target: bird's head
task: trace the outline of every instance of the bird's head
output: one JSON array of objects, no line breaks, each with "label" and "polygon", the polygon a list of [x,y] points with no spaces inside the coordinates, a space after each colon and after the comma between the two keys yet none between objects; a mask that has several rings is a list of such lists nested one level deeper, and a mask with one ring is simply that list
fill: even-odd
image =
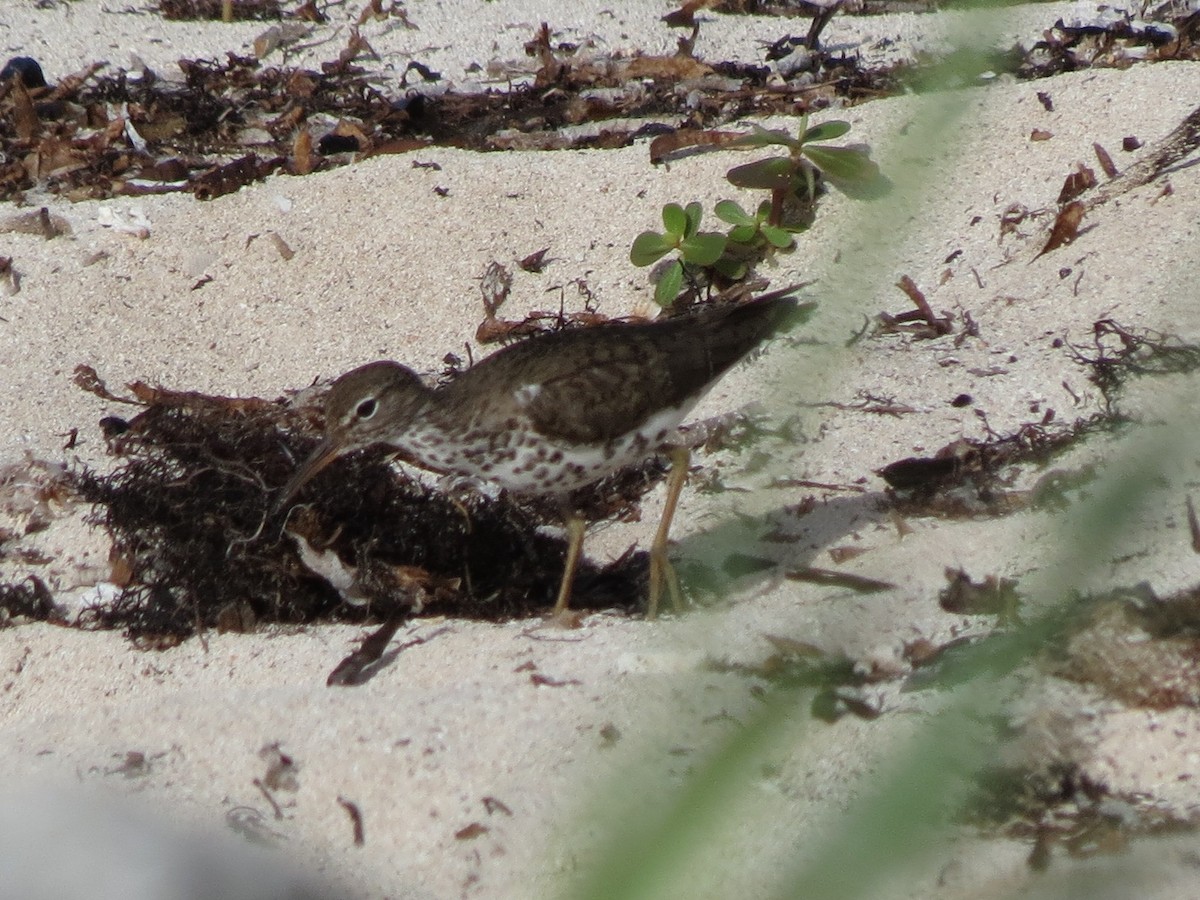
[{"label": "bird's head", "polygon": [[289,501],[299,489],[332,462],[344,454],[379,443],[391,443],[400,447],[399,440],[426,407],[431,391],[411,369],[391,361],[379,361],[362,366],[340,377],[333,383],[325,403],[325,436],[321,443],[298,468],[284,489],[276,505],[280,508]]}]

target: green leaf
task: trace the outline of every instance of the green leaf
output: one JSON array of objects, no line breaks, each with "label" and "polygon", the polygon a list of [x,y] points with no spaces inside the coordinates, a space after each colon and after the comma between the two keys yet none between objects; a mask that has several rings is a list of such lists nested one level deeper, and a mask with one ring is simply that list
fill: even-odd
[{"label": "green leaf", "polygon": [[765,222],[769,220],[772,204],[771,199],[761,201],[757,209],[755,218],[756,222]]},{"label": "green leaf", "polygon": [[662,307],[667,307],[671,305],[679,294],[684,274],[682,263],[676,262],[665,270],[656,287],[654,300]]},{"label": "green leaf", "polygon": [[735,201],[723,200],[716,204],[714,210],[716,216],[726,223],[738,226],[755,224],[755,218],[743,210]]},{"label": "green leaf", "polygon": [[748,271],[748,266],[745,261],[726,256],[722,256],[713,266],[718,272],[733,281],[740,281],[745,277]]},{"label": "green leaf", "polygon": [[662,220],[667,233],[677,236],[685,236],[687,227],[687,214],[679,204],[669,203],[662,208]]},{"label": "green leaf", "polygon": [[697,232],[703,213],[702,205],[698,202],[693,202],[688,204],[684,211],[686,216],[687,226],[684,232],[684,237],[690,237]]},{"label": "green leaf", "polygon": [[757,161],[730,169],[726,175],[728,181],[737,187],[772,190],[780,189],[785,190],[790,189],[795,182],[795,163],[790,157],[777,157]]},{"label": "green leaf", "polygon": [[758,232],[759,228],[758,223],[735,226],[728,233],[728,238],[731,242],[743,244],[750,243]]},{"label": "green leaf", "polygon": [[805,146],[805,155],[830,178],[851,181],[864,181],[879,176],[878,166],[870,159],[867,150],[847,147]]},{"label": "green leaf", "polygon": [[765,224],[761,226],[761,232],[768,242],[775,247],[779,249],[785,249],[791,246],[795,242],[792,234],[785,229],[775,226]]},{"label": "green leaf", "polygon": [[675,248],[676,244],[665,236],[656,232],[646,231],[637,236],[632,245],[629,259],[634,266],[643,267],[652,264]]},{"label": "green leaf", "polygon": [[742,136],[729,143],[727,146],[734,149],[759,148],[769,146],[784,146],[790,149],[796,149],[800,146],[800,142],[790,136],[785,130],[769,130],[757,125],[752,125],[752,132]]},{"label": "green leaf", "polygon": [[834,140],[848,133],[851,129],[850,123],[840,120],[831,120],[812,127],[805,132],[801,139],[802,143]]},{"label": "green leaf", "polygon": [[812,165],[806,165],[803,170],[808,199],[815,200],[816,196],[816,185],[815,170]]},{"label": "green leaf", "polygon": [[687,262],[700,266],[710,266],[723,254],[727,241],[726,236],[718,233],[710,232],[702,232],[685,239],[680,245],[680,250],[683,257]]}]

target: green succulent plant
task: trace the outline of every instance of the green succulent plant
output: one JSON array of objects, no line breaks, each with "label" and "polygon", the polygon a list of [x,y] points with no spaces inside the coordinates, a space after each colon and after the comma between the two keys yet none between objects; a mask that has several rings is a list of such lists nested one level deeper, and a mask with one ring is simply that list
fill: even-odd
[{"label": "green succulent plant", "polygon": [[754,214],[746,213],[736,201],[724,200],[717,203],[714,209],[715,216],[732,226],[727,236],[730,242],[756,246],[761,246],[765,243],[776,249],[787,249],[795,243],[792,231],[769,223],[771,202],[764,200]]},{"label": "green succulent plant", "polygon": [[752,214],[730,199],[718,202],[713,212],[730,227],[726,234],[700,231],[701,203],[667,204],[662,209],[663,232],[645,231],[634,240],[629,257],[635,266],[650,266],[671,253],[678,254],[661,273],[655,291],[655,301],[666,308],[676,300],[688,277],[696,284],[695,274],[705,273],[710,280],[736,282],[746,278],[753,267],[776,252],[794,247],[794,234],[806,229],[811,223],[818,189],[818,176],[853,197],[879,196],[891,185],[870,158],[866,146],[834,146],[827,143],[845,135],[852,128],[848,122],[833,120],[810,127],[804,115],[796,138],[785,131],[758,127],[724,146],[741,149],[782,146],[788,150],[788,155],[762,159],[728,170],[726,178],[737,187],[771,190],[771,198],[759,204]]},{"label": "green succulent plant", "polygon": [[654,264],[669,253],[677,252],[678,256],[662,274],[655,289],[655,301],[662,306],[669,306],[679,294],[688,267],[701,268],[711,266],[720,259],[726,248],[727,236],[713,232],[700,232],[699,227],[703,213],[701,203],[693,202],[684,207],[674,203],[665,204],[662,211],[663,232],[645,231],[634,240],[630,254],[632,265],[642,267]]},{"label": "green succulent plant", "polygon": [[792,232],[787,228],[771,225],[769,221],[771,203],[768,199],[760,203],[755,213],[746,212],[736,201],[722,200],[715,205],[714,212],[717,217],[731,226],[727,233],[727,242],[725,251],[712,267],[726,279],[736,282],[745,278],[751,267],[778,250],[788,250],[794,248],[795,242]]},{"label": "green succulent plant", "polygon": [[807,113],[801,120],[797,138],[784,131],[752,126],[752,132],[731,143],[729,147],[747,149],[780,146],[788,149],[788,155],[757,160],[729,170],[726,177],[733,185],[744,188],[770,190],[772,195],[768,224],[784,228],[784,205],[790,196],[801,202],[811,202],[817,195],[817,172],[831,184],[851,196],[859,197],[874,196],[885,192],[889,184],[869,155],[866,146],[834,146],[824,143],[841,137],[850,131],[851,125],[846,121],[832,120],[809,127]]}]

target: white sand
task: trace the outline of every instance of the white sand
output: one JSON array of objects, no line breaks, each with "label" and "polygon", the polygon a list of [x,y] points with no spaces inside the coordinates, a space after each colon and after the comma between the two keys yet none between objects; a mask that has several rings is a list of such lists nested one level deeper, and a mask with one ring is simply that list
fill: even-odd
[{"label": "white sand", "polygon": [[[520,623],[417,620],[395,642],[422,637],[360,688],[326,689],[323,679],[362,631],[333,626],[194,640],[166,653],[139,653],[120,637],[30,624],[0,631],[0,773],[130,793],[171,821],[218,829],[236,807],[257,808],[285,856],[359,895],[375,897],[542,897],[561,892],[603,843],[608,824],[593,804],[629,789],[636,809],[652,811],[710,747],[755,713],[754,679],[708,671],[706,660],[755,664],[772,651],[763,634],[782,635],[895,666],[903,641],[981,632],[987,625],[937,608],[946,566],[1021,580],[1023,592],[1049,582],[1075,514],[1029,511],[994,520],[911,519],[903,539],[879,502],[884,486],[874,469],[966,436],[1011,432],[1051,408],[1065,421],[1097,411],[1101,397],[1055,339],[1085,344],[1100,317],[1195,338],[1200,331],[1194,272],[1200,181],[1193,166],[1132,192],[1093,210],[1075,244],[1035,260],[1053,216],[1045,213],[1001,240],[998,218],[1011,203],[1048,211],[1077,160],[1095,167],[1092,142],[1104,144],[1123,169],[1138,156],[1119,151],[1126,134],[1152,146],[1200,103],[1200,67],[1183,63],[1081,72],[1031,84],[1002,80],[955,96],[965,107],[953,133],[920,134],[929,107],[910,97],[868,103],[843,114],[899,183],[894,196],[870,208],[833,194],[797,251],[767,273],[776,285],[816,278],[806,295],[823,303],[809,330],[819,344],[783,346],[728,376],[696,413],[709,416],[757,399],[798,414],[803,443],[746,475],[747,454],[700,455],[696,462],[746,493],[686,493],[674,533],[678,558],[718,565],[736,548],[795,566],[835,567],[827,550],[851,544],[867,551],[839,568],[896,582],[896,590],[867,596],[772,578],[747,580],[717,609],[657,623],[598,615],[571,633]],[[3,234],[0,249],[21,275],[21,292],[0,298],[0,367],[4,380],[0,465],[32,457],[108,465],[95,421],[120,410],[72,386],[72,368],[89,363],[114,387],[138,379],[179,389],[270,397],[384,356],[430,371],[470,340],[481,317],[477,278],[492,259],[506,264],[548,245],[553,262],[544,275],[518,274],[506,314],[583,305],[571,281],[583,277],[609,316],[649,308],[646,273],[628,264],[628,245],[668,201],[743,199],[722,176],[747,156],[716,152],[653,169],[643,143],[621,151],[474,154],[446,149],[378,158],[307,178],[274,177],[207,204],[178,195],[77,204],[37,197],[72,223],[70,239]],[[811,723],[729,816],[743,824],[691,887],[696,897],[761,896],[778,872],[782,850],[803,858],[940,698],[877,689],[889,713],[874,722]],[[408,4],[418,32],[376,22],[363,30],[393,76],[413,56],[459,80],[472,62],[517,59],[539,21],[615,50],[670,51],[676,37],[657,21],[668,8],[651,2],[579,5],[453,2]],[[37,56],[54,79],[101,57],[128,66],[131,52],[164,73],[180,58],[243,52],[265,25],[164,24],[158,16],[92,0],[38,9],[26,2],[0,10],[7,53]],[[1059,685],[1044,700],[1087,738],[1090,769],[1120,791],[1144,791],[1181,813],[1195,810],[1200,716],[1191,711],[1133,712]],[[1147,580],[1162,594],[1195,581],[1181,492],[1195,480],[1192,458],[1183,452],[1161,463],[1157,500],[1073,584],[1096,588]],[[1020,842],[948,841],[904,895],[955,897],[1036,886]],[[65,508],[50,530],[27,540],[54,559],[41,567],[3,561],[5,579],[35,572],[63,597],[106,576],[106,544],[79,524],[85,509]],[[938,310],[969,311],[981,337],[924,341],[884,338],[843,345],[870,315],[909,308],[894,281],[908,273]],[[762,46],[788,30],[781,21],[707,15],[698,54],[761,61]],[[945,15],[833,22],[829,41],[909,37],[937,44],[961,17]],[[1122,403],[1151,423],[1134,437],[1180,438],[1157,424],[1188,413],[1182,377],[1131,386]],[[276,741],[299,765],[299,786],[278,820],[252,782],[267,770],[258,750]],[[1139,847],[1162,883],[1140,882],[1141,896],[1191,897],[1192,871],[1173,847]],[[592,529],[586,550],[603,560],[650,536],[662,498],[646,498],[642,523]],[[1043,4],[1015,9],[1005,34],[1035,35],[1073,4]],[[150,219],[145,241],[100,226],[102,208]],[[1131,441],[1102,437],[1061,464],[1119,458]],[[854,404],[866,394],[917,410],[895,418],[821,404]],[[356,848],[340,795],[362,808],[367,843]],[[778,474],[847,488],[842,491],[766,486]],[[146,771],[118,772],[129,751],[145,754]],[[277,232],[296,253],[285,261],[265,236]],[[751,529],[730,528],[731,512],[760,517]],[[797,540],[764,544],[761,535],[778,527]],[[307,59],[334,57],[345,33]],[[535,686],[528,667],[567,685]],[[477,838],[455,836],[473,822],[487,827]],[[74,451],[60,449],[70,428],[81,434]],[[951,407],[957,394],[972,394],[973,406]]]}]

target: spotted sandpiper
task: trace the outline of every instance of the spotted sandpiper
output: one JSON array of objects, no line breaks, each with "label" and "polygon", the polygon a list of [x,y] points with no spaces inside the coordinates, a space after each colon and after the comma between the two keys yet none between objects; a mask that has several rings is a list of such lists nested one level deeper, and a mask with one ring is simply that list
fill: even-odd
[{"label": "spotted sandpiper", "polygon": [[791,287],[740,304],[704,307],[699,312],[647,323],[613,323],[542,334],[497,351],[443,386],[431,389],[411,369],[391,361],[372,362],[348,372],[333,383],[325,404],[325,439],[298,468],[277,503],[284,506],[304,484],[341,455],[373,445],[390,445],[408,460],[432,471],[480,478],[516,493],[554,495],[564,510],[569,540],[565,568],[554,610],[555,617],[566,611],[586,529],[583,519],[570,504],[571,492],[665,449],[673,460],[663,514],[651,550],[647,617],[655,616],[664,585],[677,609],[682,603],[678,580],[666,556],[670,523],[687,474],[689,452],[669,442],[686,414],[728,369],[773,333],[797,306]]}]

